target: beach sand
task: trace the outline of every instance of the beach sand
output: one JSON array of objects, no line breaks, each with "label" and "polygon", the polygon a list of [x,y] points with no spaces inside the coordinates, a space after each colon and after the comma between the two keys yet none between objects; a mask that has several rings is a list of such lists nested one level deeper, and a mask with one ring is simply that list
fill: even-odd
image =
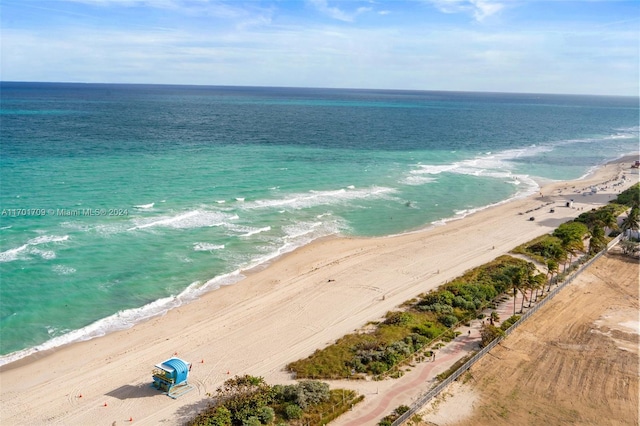
[{"label": "beach sand", "polygon": [[[548,232],[587,209],[605,204],[623,189],[638,181],[638,169],[629,169],[637,154],[602,167],[584,180],[546,185],[540,194],[492,207],[447,224],[399,236],[369,239],[329,238],[315,242],[279,259],[269,266],[250,273],[242,282],[211,292],[198,300],[128,329],[88,341],[68,345],[48,353],[40,353],[0,368],[0,424],[122,425],[132,419],[137,424],[181,424],[206,403],[207,396],[231,376],[246,374],[262,376],[271,384],[290,382],[292,376],[283,370],[287,363],[305,357],[382,315],[400,304],[508,251],[520,244]],[[150,387],[152,366],[174,355],[193,363],[189,381],[196,389],[174,400]],[[376,395],[380,396],[393,380],[380,382]],[[581,195],[594,184],[600,188],[596,194]],[[362,382],[363,392],[371,388],[371,382]],[[367,396],[362,411],[375,396]],[[573,198],[573,207],[565,206]]]}]

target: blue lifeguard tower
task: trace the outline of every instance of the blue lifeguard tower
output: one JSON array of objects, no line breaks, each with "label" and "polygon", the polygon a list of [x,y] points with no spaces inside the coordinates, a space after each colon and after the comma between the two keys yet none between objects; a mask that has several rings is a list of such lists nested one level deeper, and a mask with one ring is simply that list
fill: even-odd
[{"label": "blue lifeguard tower", "polygon": [[191,368],[191,364],[179,358],[174,357],[156,365],[153,371],[153,381],[152,386],[159,390],[164,391],[166,395],[174,399],[192,390],[193,386],[189,385],[187,380],[189,372]]}]

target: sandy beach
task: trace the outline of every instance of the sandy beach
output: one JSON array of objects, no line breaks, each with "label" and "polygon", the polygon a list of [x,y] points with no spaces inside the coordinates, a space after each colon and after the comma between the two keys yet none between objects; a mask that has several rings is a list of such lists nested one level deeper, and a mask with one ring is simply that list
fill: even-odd
[{"label": "sandy beach", "polygon": [[[192,416],[223,381],[237,374],[261,375],[271,384],[292,381],[284,366],[289,362],[305,357],[411,298],[513,249],[518,245],[550,231],[585,210],[605,204],[623,190],[638,181],[638,170],[629,167],[639,156],[635,154],[604,166],[583,180],[545,185],[538,194],[489,208],[447,224],[399,236],[372,239],[330,238],[318,241],[281,258],[261,270],[251,272],[242,282],[211,292],[200,299],[129,329],[26,358],[0,368],[0,424],[123,425],[131,419],[137,424],[180,424]],[[193,363],[190,381],[196,389],[174,401],[150,387],[152,366],[174,355]]]}]

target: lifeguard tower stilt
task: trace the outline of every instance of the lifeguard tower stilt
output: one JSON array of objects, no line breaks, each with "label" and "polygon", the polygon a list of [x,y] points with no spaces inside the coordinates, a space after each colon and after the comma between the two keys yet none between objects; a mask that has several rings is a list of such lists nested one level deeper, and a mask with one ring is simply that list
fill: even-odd
[{"label": "lifeguard tower stilt", "polygon": [[166,395],[174,399],[192,390],[193,386],[188,384],[187,379],[192,364],[178,358],[171,358],[155,366],[153,373],[153,381],[152,386],[166,393]]}]

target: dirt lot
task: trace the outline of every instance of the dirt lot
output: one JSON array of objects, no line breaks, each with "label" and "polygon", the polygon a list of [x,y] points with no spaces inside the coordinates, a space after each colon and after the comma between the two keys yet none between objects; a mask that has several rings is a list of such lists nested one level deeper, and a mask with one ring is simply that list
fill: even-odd
[{"label": "dirt lot", "polygon": [[640,266],[638,261],[612,254],[600,259],[521,327],[493,350],[422,411],[423,425],[550,425],[569,424],[592,425],[638,425],[639,413],[639,278]]}]

